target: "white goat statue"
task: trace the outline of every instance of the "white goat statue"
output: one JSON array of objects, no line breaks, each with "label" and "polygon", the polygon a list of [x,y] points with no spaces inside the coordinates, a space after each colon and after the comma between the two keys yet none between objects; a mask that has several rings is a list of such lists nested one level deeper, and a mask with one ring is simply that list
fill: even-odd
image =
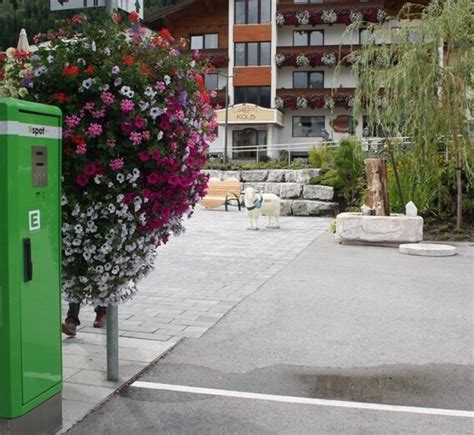
[{"label": "white goat statue", "polygon": [[[280,228],[279,225],[280,207],[281,209],[280,199],[277,195],[273,194],[257,193],[252,187],[247,187],[244,192],[244,202],[250,221],[250,227],[247,229],[258,230],[257,220],[260,215],[264,215],[268,217],[267,228]],[[276,223],[272,226],[272,218],[274,218]]]}]

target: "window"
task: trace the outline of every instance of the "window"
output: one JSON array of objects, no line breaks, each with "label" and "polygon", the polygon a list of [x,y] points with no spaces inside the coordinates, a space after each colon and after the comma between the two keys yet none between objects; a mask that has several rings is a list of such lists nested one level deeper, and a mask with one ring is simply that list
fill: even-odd
[{"label": "window", "polygon": [[218,49],[218,34],[212,34],[192,35],[191,38],[190,48],[193,50],[214,49]]},{"label": "window", "polygon": [[298,30],[293,32],[293,46],[315,46],[324,45],[324,30]]},{"label": "window", "polygon": [[325,128],[325,116],[293,116],[293,137],[323,137],[323,131]]},{"label": "window", "polygon": [[319,71],[300,71],[296,72],[293,72],[293,88],[298,89],[313,88],[324,88],[324,73]]},{"label": "window", "polygon": [[[254,145],[267,145],[267,134],[266,130],[257,130],[252,128],[248,128],[243,130],[233,130],[233,143],[232,147],[233,151],[233,158],[239,158],[243,159],[248,158],[254,159],[256,156],[256,151],[247,149],[245,148]],[[266,154],[266,147],[262,147],[260,150],[259,155],[262,156]]]},{"label": "window", "polygon": [[370,129],[369,126],[368,115],[363,115],[363,120],[362,124],[363,130],[363,137],[385,137],[384,131],[381,125],[372,125]]},{"label": "window", "polygon": [[371,33],[372,32],[368,29],[364,28],[359,30],[359,44],[362,45],[366,44],[370,37]]},{"label": "window", "polygon": [[218,79],[219,75],[216,73],[205,74],[205,84],[206,88],[211,89],[209,90],[214,90],[218,89]]},{"label": "window", "polygon": [[234,104],[247,103],[255,104],[259,106],[264,107],[270,108],[270,87],[234,87]]},{"label": "window", "polygon": [[271,22],[271,0],[235,0],[235,24],[246,24],[269,23]]},{"label": "window", "polygon": [[271,42],[261,42],[259,43],[235,43],[235,66],[249,66],[270,65],[270,58]]},{"label": "window", "polygon": [[393,27],[391,30],[391,42],[394,44],[405,42],[414,43],[419,43],[423,42],[423,37],[416,28],[411,27],[407,28]]}]

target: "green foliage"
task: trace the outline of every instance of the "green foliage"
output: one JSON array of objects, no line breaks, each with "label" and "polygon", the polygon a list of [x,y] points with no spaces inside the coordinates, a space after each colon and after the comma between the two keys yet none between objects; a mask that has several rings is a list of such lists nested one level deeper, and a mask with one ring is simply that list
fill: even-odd
[{"label": "green foliage", "polygon": [[261,161],[259,163],[253,162],[230,162],[226,164],[220,163],[211,162],[207,162],[204,169],[215,170],[244,170],[267,169],[301,169],[311,167],[304,163],[300,160],[296,160],[292,161],[290,165],[288,165],[287,157],[286,159],[277,160]]},{"label": "green foliage", "polygon": [[321,184],[322,176],[315,176],[310,178],[308,184],[311,185],[317,185]]},{"label": "green foliage", "polygon": [[[364,182],[364,159],[361,147],[360,141],[352,137],[341,140],[340,145],[336,150],[334,154],[334,165],[339,181],[342,185],[343,196],[345,201],[346,206],[355,206],[359,205],[362,193],[365,187]],[[323,179],[323,185],[327,175]]]},{"label": "green foliage", "polygon": [[328,169],[333,166],[334,152],[333,148],[322,147],[324,148],[314,148],[309,151],[308,158],[309,163],[311,167],[320,168],[324,171]]}]

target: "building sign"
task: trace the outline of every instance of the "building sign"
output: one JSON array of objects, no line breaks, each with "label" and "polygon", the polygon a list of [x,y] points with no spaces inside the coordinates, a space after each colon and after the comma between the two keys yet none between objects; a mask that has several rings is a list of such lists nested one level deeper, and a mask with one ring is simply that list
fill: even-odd
[{"label": "building sign", "polygon": [[50,0],[50,10],[53,11],[75,9],[79,9],[95,7],[105,7],[105,0]]},{"label": "building sign", "polygon": [[334,131],[334,132],[341,133],[348,133],[350,128],[351,121],[351,117],[347,115],[340,115],[333,119],[332,119],[330,123]]},{"label": "building sign", "polygon": [[[262,108],[253,104],[239,104],[233,106],[228,109],[228,124],[276,124],[282,126],[282,116],[281,112],[275,109]],[[219,125],[220,124],[225,124],[226,109],[221,109],[217,111]]]}]

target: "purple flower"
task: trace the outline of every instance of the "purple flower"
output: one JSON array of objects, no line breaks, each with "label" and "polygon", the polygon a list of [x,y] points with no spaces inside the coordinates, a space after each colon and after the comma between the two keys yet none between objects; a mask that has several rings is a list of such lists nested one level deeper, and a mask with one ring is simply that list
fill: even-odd
[{"label": "purple flower", "polygon": [[123,158],[117,158],[119,159],[114,159],[110,161],[109,165],[112,170],[114,171],[122,169],[124,165],[124,161]]}]

